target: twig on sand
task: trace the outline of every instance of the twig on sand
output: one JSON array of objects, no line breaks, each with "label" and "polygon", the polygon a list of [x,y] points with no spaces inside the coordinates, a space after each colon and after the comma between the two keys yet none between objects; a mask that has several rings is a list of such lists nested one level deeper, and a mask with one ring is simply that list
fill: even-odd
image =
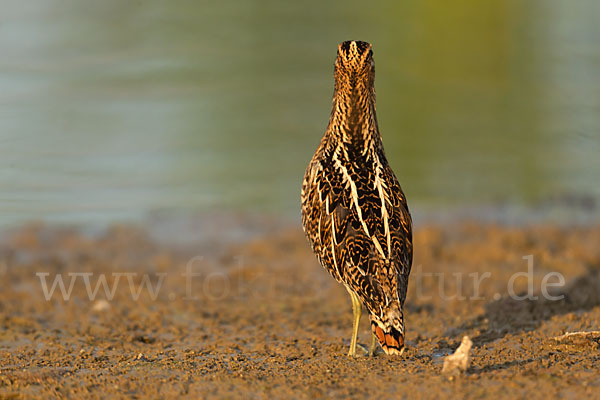
[{"label": "twig on sand", "polygon": [[553,338],[555,341],[563,343],[566,342],[580,341],[581,339],[585,339],[592,340],[596,341],[600,339],[600,331],[586,331],[588,332],[581,331],[576,332],[569,332],[559,336]]},{"label": "twig on sand", "polygon": [[465,372],[468,368],[471,360],[470,355],[470,351],[472,346],[472,342],[468,336],[464,336],[460,345],[454,353],[445,357],[442,372],[443,374],[454,375],[458,375]]}]

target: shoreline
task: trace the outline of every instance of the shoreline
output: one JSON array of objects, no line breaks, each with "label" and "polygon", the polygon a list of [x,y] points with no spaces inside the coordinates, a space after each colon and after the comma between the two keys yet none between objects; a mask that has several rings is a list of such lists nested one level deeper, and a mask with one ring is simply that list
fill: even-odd
[{"label": "shoreline", "polygon": [[[249,235],[265,234],[269,231],[255,229],[266,223],[268,228],[300,225],[300,203],[286,212],[281,210],[275,211],[256,210],[250,211],[238,208],[225,209],[208,207],[203,210],[161,210],[128,212],[124,210],[114,213],[64,213],[44,218],[21,217],[0,219],[0,235],[4,232],[35,224],[59,227],[77,228],[83,231],[96,232],[107,229],[114,225],[137,226],[147,229],[160,235],[166,226],[175,232],[192,233],[192,229],[197,233],[207,233],[202,231],[203,225],[223,226],[236,230],[254,225],[253,229],[247,230]],[[592,194],[558,196],[535,202],[510,202],[502,201],[483,203],[463,203],[439,204],[424,202],[411,202],[410,209],[415,226],[432,225],[439,225],[469,221],[514,226],[521,226],[529,224],[555,224],[563,226],[574,226],[600,224],[600,199]]]}]

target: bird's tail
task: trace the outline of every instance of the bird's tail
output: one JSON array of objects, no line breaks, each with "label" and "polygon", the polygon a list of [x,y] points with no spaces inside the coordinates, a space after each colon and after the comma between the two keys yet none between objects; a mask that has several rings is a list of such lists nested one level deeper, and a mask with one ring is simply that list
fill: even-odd
[{"label": "bird's tail", "polygon": [[387,355],[401,355],[404,351],[405,347],[404,342],[404,327],[403,314],[401,309],[396,308],[383,313],[382,317],[371,314],[370,318],[371,322],[372,332],[377,338],[382,348]]}]

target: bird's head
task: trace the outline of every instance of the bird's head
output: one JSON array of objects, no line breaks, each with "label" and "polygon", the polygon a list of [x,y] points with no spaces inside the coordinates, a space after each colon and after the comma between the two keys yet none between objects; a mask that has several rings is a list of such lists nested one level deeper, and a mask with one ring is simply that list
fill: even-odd
[{"label": "bird's head", "polygon": [[336,91],[351,91],[364,89],[369,90],[373,88],[375,70],[374,65],[372,48],[371,44],[361,41],[345,41],[338,46],[337,57],[335,63],[334,74],[336,87]]}]

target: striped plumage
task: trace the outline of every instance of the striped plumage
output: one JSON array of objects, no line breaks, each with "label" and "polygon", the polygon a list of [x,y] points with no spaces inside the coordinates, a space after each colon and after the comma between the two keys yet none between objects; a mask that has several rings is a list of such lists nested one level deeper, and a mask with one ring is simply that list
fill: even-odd
[{"label": "striped plumage", "polygon": [[331,117],[326,131],[306,171],[302,187],[302,220],[305,233],[320,262],[338,282],[344,284],[352,297],[355,316],[353,337],[349,354],[355,355],[356,339],[361,301],[370,314],[373,337],[377,339],[386,354],[401,354],[404,348],[404,329],[403,308],[412,261],[412,236],[411,219],[404,194],[386,159],[377,123],[375,110],[374,65],[370,43],[349,40],[339,45],[334,71],[335,84]]}]

